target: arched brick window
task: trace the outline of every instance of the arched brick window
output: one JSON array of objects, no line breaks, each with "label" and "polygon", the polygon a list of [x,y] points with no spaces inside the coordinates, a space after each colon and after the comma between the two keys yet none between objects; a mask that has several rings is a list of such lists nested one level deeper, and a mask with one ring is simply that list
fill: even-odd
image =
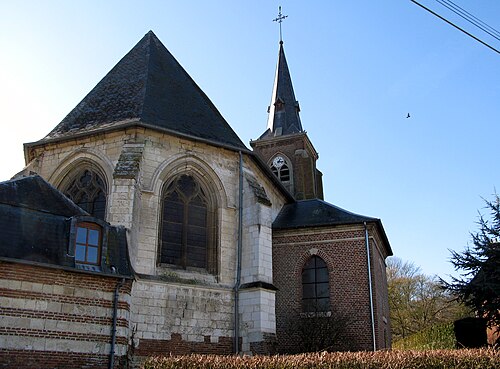
[{"label": "arched brick window", "polygon": [[176,266],[186,269],[190,268],[207,270],[212,273],[216,272],[215,211],[216,205],[202,185],[192,176],[184,174],[178,176],[164,187],[162,195],[162,217],[160,231],[159,263]]},{"label": "arched brick window", "polygon": [[330,311],[329,284],[329,278],[327,266],[323,259],[315,255],[308,259],[303,268],[302,273],[302,308],[303,312],[323,312]]},{"label": "arched brick window", "polygon": [[92,169],[83,169],[76,175],[63,192],[69,198],[77,205],[94,217],[105,221],[106,205],[106,189],[105,184],[100,175]]}]

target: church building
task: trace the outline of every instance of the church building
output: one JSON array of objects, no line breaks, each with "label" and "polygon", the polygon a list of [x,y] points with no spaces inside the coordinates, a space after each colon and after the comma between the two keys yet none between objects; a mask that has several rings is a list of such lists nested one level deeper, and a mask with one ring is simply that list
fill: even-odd
[{"label": "church building", "polygon": [[[281,40],[266,130],[247,147],[200,88],[154,34],[150,30],[45,138],[24,145],[26,167],[9,181],[0,182],[0,316],[0,366],[35,367],[123,367],[136,365],[149,356],[196,353],[226,354],[237,353],[254,354],[293,353],[320,349],[337,350],[375,350],[391,348],[385,258],[393,254],[380,219],[355,214],[324,201],[321,172],[317,168],[318,154],[302,125],[299,108]],[[317,331],[328,332],[324,338]]]}]

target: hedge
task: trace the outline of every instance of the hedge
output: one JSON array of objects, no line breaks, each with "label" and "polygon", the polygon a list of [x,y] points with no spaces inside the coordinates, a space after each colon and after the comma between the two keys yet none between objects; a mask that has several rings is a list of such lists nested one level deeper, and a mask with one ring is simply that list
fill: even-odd
[{"label": "hedge", "polygon": [[369,352],[340,352],[330,353],[326,352],[283,356],[241,356],[192,355],[184,356],[156,357],[148,359],[143,366],[143,369],[224,369],[242,368],[257,369],[304,369],[309,368],[328,369],[395,369],[410,368],[415,369],[422,368],[448,369],[452,368],[469,369],[493,369],[500,368],[500,352],[493,349],[483,349],[463,350],[399,351],[401,350]]}]

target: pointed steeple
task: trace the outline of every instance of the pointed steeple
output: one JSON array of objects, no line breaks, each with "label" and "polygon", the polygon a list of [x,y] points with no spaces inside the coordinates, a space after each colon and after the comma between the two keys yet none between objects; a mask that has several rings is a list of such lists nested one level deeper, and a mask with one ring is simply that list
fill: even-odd
[{"label": "pointed steeple", "polygon": [[53,140],[74,135],[112,129],[133,124],[192,138],[241,149],[247,149],[210,100],[161,42],[152,31],[149,31],[59,124],[42,140]]},{"label": "pointed steeple", "polygon": [[286,59],[283,46],[283,41],[280,41],[279,52],[273,89],[271,103],[268,109],[268,114],[267,134],[273,136],[278,136],[296,133],[303,132],[299,114],[300,110],[299,104],[295,97],[291,78]]}]

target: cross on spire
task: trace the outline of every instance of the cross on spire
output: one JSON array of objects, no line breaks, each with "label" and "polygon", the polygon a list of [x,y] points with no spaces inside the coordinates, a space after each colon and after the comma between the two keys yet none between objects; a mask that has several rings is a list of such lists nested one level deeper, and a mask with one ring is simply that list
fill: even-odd
[{"label": "cross on spire", "polygon": [[282,29],[281,24],[284,19],[288,17],[288,15],[283,15],[281,12],[281,6],[279,6],[279,10],[278,17],[272,20],[279,23],[280,35],[280,43],[282,43]]}]

